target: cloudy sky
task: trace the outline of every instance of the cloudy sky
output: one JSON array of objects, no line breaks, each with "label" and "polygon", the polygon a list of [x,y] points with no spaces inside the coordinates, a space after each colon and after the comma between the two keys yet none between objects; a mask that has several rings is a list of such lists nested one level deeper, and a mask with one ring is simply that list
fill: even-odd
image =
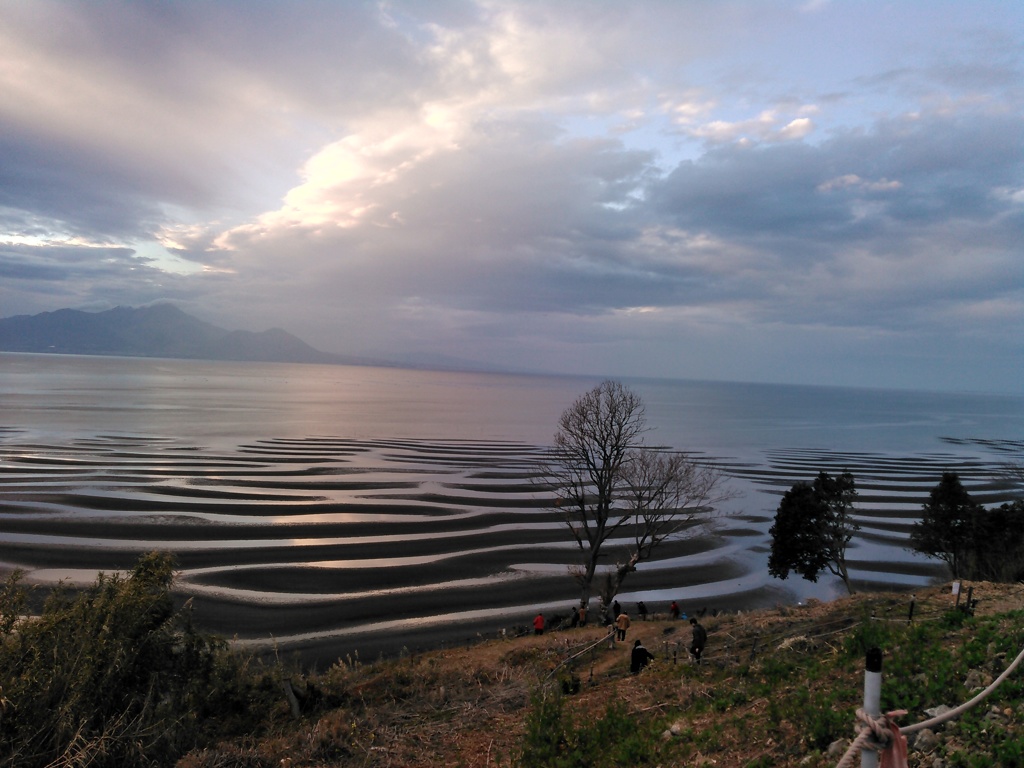
[{"label": "cloudy sky", "polygon": [[0,0],[0,316],[170,301],[211,323],[252,330],[281,326],[325,351],[378,357],[445,356],[518,369],[574,373],[1023,392],[1024,384],[1024,3],[982,1],[818,2],[383,0],[377,2]]}]

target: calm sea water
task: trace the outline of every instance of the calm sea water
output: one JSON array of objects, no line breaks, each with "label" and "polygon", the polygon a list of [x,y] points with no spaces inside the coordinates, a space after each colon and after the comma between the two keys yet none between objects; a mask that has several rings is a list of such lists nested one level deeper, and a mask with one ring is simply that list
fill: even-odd
[{"label": "calm sea water", "polygon": [[[98,570],[124,569],[143,551],[168,548],[179,557],[182,585],[210,625],[224,634],[302,645],[374,635],[412,643],[430,628],[454,625],[491,631],[509,618],[565,606],[576,593],[566,567],[576,559],[560,516],[531,479],[540,447],[550,444],[560,413],[598,379],[435,372],[381,368],[0,354],[0,567],[23,567],[36,582],[90,581]],[[627,582],[623,601],[745,607],[842,594],[835,579],[777,581],[767,575],[768,532],[779,497],[792,483],[824,471],[853,471],[860,494],[856,517],[861,527],[847,554],[854,579],[864,588],[925,585],[944,575],[939,565],[908,550],[908,534],[929,491],[946,469],[956,470],[979,501],[996,505],[1021,492],[999,476],[1003,466],[1024,461],[1024,397],[637,379],[625,381],[645,400],[650,442],[716,458],[736,493],[713,532],[665,546]]]},{"label": "calm sea water", "polygon": [[[218,443],[272,437],[342,436],[348,438],[393,438],[507,440],[548,445],[561,411],[599,380],[586,378],[439,372],[365,367],[240,363],[46,355],[0,354],[0,401],[3,426],[45,437],[86,436],[109,432],[163,436]],[[950,440],[1024,440],[1024,401],[1022,397],[780,385],[635,379],[625,381],[645,399],[651,443],[742,456],[769,448],[917,453],[943,451],[974,453],[986,450],[980,442],[961,447]]]}]

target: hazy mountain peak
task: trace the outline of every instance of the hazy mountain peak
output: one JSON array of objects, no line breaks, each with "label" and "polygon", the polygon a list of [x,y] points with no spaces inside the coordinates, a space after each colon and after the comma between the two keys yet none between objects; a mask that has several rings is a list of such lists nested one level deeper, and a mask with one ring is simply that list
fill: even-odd
[{"label": "hazy mountain peak", "polygon": [[88,312],[70,309],[0,319],[0,350],[12,352],[52,353],[270,362],[326,363],[351,363],[366,362],[319,351],[279,327],[260,332],[224,329],[195,317],[167,302],[137,308],[120,306],[102,312]]}]

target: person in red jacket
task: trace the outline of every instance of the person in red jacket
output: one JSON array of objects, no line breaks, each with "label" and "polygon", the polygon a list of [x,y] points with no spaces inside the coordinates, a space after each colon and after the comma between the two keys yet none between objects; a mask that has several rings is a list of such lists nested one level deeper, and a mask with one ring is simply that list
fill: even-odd
[{"label": "person in red jacket", "polygon": [[542,613],[538,613],[533,622],[534,629],[535,631],[535,635],[543,635],[545,627],[545,620]]}]

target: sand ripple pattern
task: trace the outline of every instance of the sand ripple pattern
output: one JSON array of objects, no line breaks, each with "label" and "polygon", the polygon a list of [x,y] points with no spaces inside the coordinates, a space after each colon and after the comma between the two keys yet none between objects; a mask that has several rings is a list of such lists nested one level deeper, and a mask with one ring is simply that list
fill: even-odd
[{"label": "sand ripple pattern", "polygon": [[[0,432],[0,537],[3,565],[27,570],[31,582],[91,581],[97,572],[128,568],[142,551],[173,550],[180,565],[179,589],[192,599],[197,622],[225,636],[298,647],[344,638],[356,648],[364,637],[388,637],[393,645],[414,646],[457,625],[464,634],[517,625],[538,609],[564,614],[577,593],[566,567],[576,559],[563,524],[535,470],[544,449],[526,444],[487,441],[357,440],[324,437],[261,440],[222,451],[167,438],[108,434],[57,444],[21,442],[19,432]],[[630,577],[623,600],[646,599],[654,611],[673,598],[723,608],[765,605],[792,598],[794,583],[771,580],[765,573],[769,527],[779,496],[796,480],[811,479],[820,470],[853,472],[858,482],[860,533],[849,553],[854,576],[863,586],[924,583],[944,575],[936,563],[906,552],[907,535],[928,492],[945,469],[958,471],[970,491],[987,505],[1008,500],[1021,491],[999,475],[1001,465],[1022,455],[1019,442],[994,446],[960,444],[956,452],[907,457],[811,450],[778,450],[752,462],[714,456],[741,493],[717,526],[661,548],[657,559]]]}]

